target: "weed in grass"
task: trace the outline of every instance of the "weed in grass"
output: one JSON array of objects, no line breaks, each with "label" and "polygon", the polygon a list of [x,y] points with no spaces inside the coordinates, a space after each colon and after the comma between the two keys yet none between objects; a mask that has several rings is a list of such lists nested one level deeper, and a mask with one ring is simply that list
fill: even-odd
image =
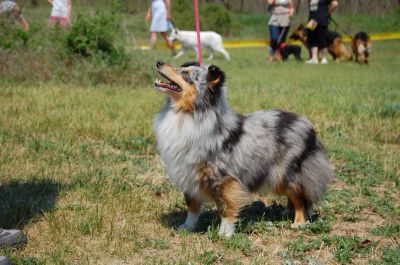
[{"label": "weed in grass", "polygon": [[326,220],[324,220],[320,218],[310,223],[306,228],[306,229],[314,234],[318,234],[329,233],[332,229],[332,224],[330,221]]},{"label": "weed in grass", "polygon": [[400,264],[400,251],[399,247],[384,247],[383,252],[382,259],[382,264],[392,265],[395,264]]},{"label": "weed in grass", "polygon": [[235,233],[232,238],[228,240],[226,239],[223,240],[225,246],[231,249],[240,251],[245,255],[247,256],[251,254],[252,249],[251,247],[251,243],[247,235],[239,233]]},{"label": "weed in grass", "polygon": [[300,236],[295,240],[293,242],[289,243],[288,248],[290,250],[297,255],[297,254],[307,252],[311,250],[318,249],[321,245],[321,240],[317,239],[306,242],[304,236]]},{"label": "weed in grass", "polygon": [[346,264],[350,263],[356,254],[360,254],[360,255],[364,256],[370,253],[376,244],[376,242],[371,241],[367,239],[362,239],[358,237],[354,236],[328,236],[324,235],[323,238],[324,243],[328,245],[334,247],[333,255],[337,261],[342,264]]},{"label": "weed in grass", "polygon": [[400,225],[398,224],[394,224],[390,223],[382,226],[378,226],[372,229],[371,232],[372,234],[377,235],[382,235],[386,237],[393,237],[399,234],[400,232]]},{"label": "weed in grass", "polygon": [[224,254],[224,253],[220,251],[218,252],[211,250],[206,250],[208,251],[204,251],[199,257],[200,263],[206,265],[210,265],[214,264],[219,263],[223,260]]}]

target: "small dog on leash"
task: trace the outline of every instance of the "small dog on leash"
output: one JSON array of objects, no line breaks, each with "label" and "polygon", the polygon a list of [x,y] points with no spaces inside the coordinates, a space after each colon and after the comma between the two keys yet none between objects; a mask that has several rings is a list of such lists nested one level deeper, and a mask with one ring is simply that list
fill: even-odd
[{"label": "small dog on leash", "polygon": [[280,50],[282,57],[283,61],[287,61],[289,56],[289,55],[293,55],[296,59],[297,61],[301,61],[301,47],[297,45],[288,45],[285,43],[284,43],[280,46]]},{"label": "small dog on leash", "polygon": [[226,96],[225,74],[217,66],[189,63],[176,67],[159,61],[156,66],[158,73],[168,81],[155,80],[154,87],[168,96],[164,108],[156,117],[154,124],[158,150],[165,165],[168,176],[184,194],[188,212],[186,222],[179,228],[195,230],[200,216],[202,203],[209,201],[215,202],[221,216],[220,234],[229,238],[234,234],[238,216],[242,208],[250,202],[250,194],[258,191],[267,190],[275,194],[287,196],[289,210],[294,211],[294,221],[292,228],[304,227],[312,215],[312,205],[322,197],[333,174],[333,170],[322,145],[311,123],[305,118],[297,114],[281,110],[263,110],[246,115],[239,114],[229,107]]},{"label": "small dog on leash", "polygon": [[[230,60],[230,56],[228,52],[224,49],[222,36],[215,32],[210,31],[200,32],[201,46],[209,51],[210,55],[209,60],[214,59],[215,57],[215,52],[218,52],[222,54],[226,60]],[[182,48],[174,58],[180,58],[188,49],[194,49],[196,53],[198,59],[197,40],[197,33],[194,31],[183,31],[173,28],[169,36],[169,40],[172,41],[178,40],[182,44]]]},{"label": "small dog on leash", "polygon": [[372,45],[370,37],[366,32],[358,32],[352,39],[352,48],[355,58],[356,61],[362,64],[369,64],[369,56],[371,52]]}]

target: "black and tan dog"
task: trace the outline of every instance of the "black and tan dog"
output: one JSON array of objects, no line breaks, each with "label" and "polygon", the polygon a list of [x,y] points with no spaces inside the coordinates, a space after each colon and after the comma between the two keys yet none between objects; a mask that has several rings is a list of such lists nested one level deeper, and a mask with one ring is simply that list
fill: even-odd
[{"label": "black and tan dog", "polygon": [[[347,49],[344,43],[342,36],[336,32],[330,31],[328,31],[328,33],[326,37],[326,40],[328,44],[328,50],[331,55],[336,62],[339,62],[341,57],[345,58],[346,60],[350,61],[352,60],[352,56],[351,52]],[[293,40],[298,40],[302,42],[305,47],[310,50],[307,40],[307,31],[308,29],[301,24],[292,34],[289,38]]]},{"label": "black and tan dog", "polygon": [[352,39],[352,48],[355,58],[356,61],[362,64],[369,64],[369,62],[368,58],[371,52],[372,43],[371,42],[370,36],[365,32],[358,32]]}]

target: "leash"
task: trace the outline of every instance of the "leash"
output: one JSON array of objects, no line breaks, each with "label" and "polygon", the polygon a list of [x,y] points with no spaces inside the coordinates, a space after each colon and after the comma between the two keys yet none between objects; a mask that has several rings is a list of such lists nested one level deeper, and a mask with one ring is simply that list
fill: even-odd
[{"label": "leash", "polygon": [[196,25],[197,39],[198,58],[200,66],[202,63],[202,50],[201,46],[200,31],[200,22],[199,15],[198,0],[194,0],[194,4],[195,18]]},{"label": "leash", "polygon": [[346,30],[339,25],[331,16],[329,16],[329,20],[334,23],[336,28],[335,30],[338,29],[344,33],[344,34],[349,36],[352,40],[353,39],[352,34],[351,34]]}]

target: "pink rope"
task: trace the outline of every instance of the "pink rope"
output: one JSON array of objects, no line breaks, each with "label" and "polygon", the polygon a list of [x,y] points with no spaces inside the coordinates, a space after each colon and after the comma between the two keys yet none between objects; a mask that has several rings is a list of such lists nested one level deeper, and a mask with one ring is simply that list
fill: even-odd
[{"label": "pink rope", "polygon": [[198,54],[199,63],[201,66],[202,62],[202,50],[201,46],[200,31],[200,24],[199,15],[198,0],[194,0],[195,17],[196,27],[197,36]]}]

